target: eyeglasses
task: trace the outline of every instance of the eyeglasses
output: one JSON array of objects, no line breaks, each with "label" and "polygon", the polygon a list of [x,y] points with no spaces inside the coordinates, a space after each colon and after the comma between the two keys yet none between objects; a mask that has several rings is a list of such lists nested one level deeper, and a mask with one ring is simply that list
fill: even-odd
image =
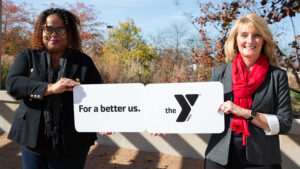
[{"label": "eyeglasses", "polygon": [[45,26],[43,29],[44,33],[49,34],[51,35],[55,30],[56,34],[60,35],[64,35],[66,33],[66,29],[63,27],[56,27],[56,28],[49,26]]}]

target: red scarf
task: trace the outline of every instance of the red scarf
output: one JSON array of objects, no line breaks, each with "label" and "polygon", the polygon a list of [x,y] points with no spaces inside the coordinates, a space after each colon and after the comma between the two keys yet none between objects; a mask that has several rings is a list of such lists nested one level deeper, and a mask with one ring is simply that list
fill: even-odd
[{"label": "red scarf", "polygon": [[[265,56],[262,53],[257,60],[250,73],[248,74],[246,70],[245,64],[239,52],[235,57],[232,66],[232,80],[233,86],[232,84],[234,99],[234,104],[235,104],[243,108],[250,109],[252,105],[252,96],[259,86],[262,84],[266,77],[269,66],[269,64]],[[246,145],[246,137],[249,137],[250,135],[248,128],[248,122],[243,118],[232,114],[232,118],[231,127],[234,132],[243,134],[243,144],[241,145]]]}]

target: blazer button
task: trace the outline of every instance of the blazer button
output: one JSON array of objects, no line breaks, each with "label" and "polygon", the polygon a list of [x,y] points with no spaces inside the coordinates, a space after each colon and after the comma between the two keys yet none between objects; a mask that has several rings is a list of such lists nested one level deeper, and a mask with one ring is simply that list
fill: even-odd
[{"label": "blazer button", "polygon": [[31,74],[34,70],[32,67],[30,70]]},{"label": "blazer button", "polygon": [[32,98],[35,96],[32,94],[29,96]]},{"label": "blazer button", "polygon": [[80,79],[78,78],[77,77],[75,81],[77,82],[80,82]]},{"label": "blazer button", "polygon": [[37,95],[38,100],[40,97],[40,95]]},{"label": "blazer button", "polygon": [[34,95],[34,98],[37,98],[37,95]]},{"label": "blazer button", "polygon": [[29,101],[32,101],[31,97],[30,99],[29,97]]}]

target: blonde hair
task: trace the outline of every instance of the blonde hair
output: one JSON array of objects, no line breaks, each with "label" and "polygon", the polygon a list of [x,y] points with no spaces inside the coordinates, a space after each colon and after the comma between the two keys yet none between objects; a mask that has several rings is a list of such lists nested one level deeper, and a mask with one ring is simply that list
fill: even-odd
[{"label": "blonde hair", "polygon": [[246,16],[238,18],[236,22],[235,22],[227,40],[226,41],[224,46],[225,56],[225,62],[232,62],[238,51],[237,46],[236,38],[239,30],[241,26],[246,25],[251,26],[261,35],[264,40],[264,43],[262,49],[263,54],[265,55],[268,61],[271,65],[276,66],[278,65],[277,58],[274,54],[274,50],[273,52],[275,46],[273,40],[272,35],[269,29],[267,24],[263,18],[256,14],[252,13],[251,14],[247,14]]}]

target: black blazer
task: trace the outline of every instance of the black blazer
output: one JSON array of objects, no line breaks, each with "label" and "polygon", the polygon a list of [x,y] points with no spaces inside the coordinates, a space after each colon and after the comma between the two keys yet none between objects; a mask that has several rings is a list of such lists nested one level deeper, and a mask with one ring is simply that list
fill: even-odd
[{"label": "black blazer", "polygon": [[[279,121],[280,129],[279,134],[287,133],[290,129],[292,124],[292,113],[290,96],[287,76],[286,72],[274,66],[270,66],[266,78],[259,88],[255,91],[253,102],[251,109],[258,112],[276,115]],[[251,136],[247,138],[246,153],[247,160],[255,164],[279,164],[281,161],[281,155],[279,141],[279,135],[274,135],[269,136],[265,134],[264,130],[248,122],[249,126],[249,131]],[[206,158],[222,165],[226,165],[228,161],[229,147],[231,136],[231,130],[230,126],[231,118],[230,114],[225,116],[225,130],[221,133],[212,135],[206,150]],[[224,101],[230,100],[233,101],[232,82],[232,63],[228,63],[216,68],[211,75],[211,81],[219,81],[223,83],[224,89]]]},{"label": "black blazer", "polygon": [[[41,116],[43,113],[45,102],[44,92],[47,86],[47,60],[46,58],[47,50],[38,50],[26,49],[17,56],[8,74],[6,82],[6,88],[9,93],[17,99],[21,99],[19,107],[15,110],[15,118],[13,122],[9,133],[8,138],[23,145],[33,148],[36,147],[39,130],[44,130],[39,127]],[[61,94],[62,96],[62,114],[63,124],[61,124],[65,149],[67,152],[71,152],[85,148],[93,144],[97,138],[95,133],[78,133],[75,129],[74,123],[73,100],[73,92],[65,92]],[[64,77],[78,81],[82,84],[94,84],[102,82],[101,77],[90,57],[80,52],[72,52],[67,58],[67,63]]]}]

